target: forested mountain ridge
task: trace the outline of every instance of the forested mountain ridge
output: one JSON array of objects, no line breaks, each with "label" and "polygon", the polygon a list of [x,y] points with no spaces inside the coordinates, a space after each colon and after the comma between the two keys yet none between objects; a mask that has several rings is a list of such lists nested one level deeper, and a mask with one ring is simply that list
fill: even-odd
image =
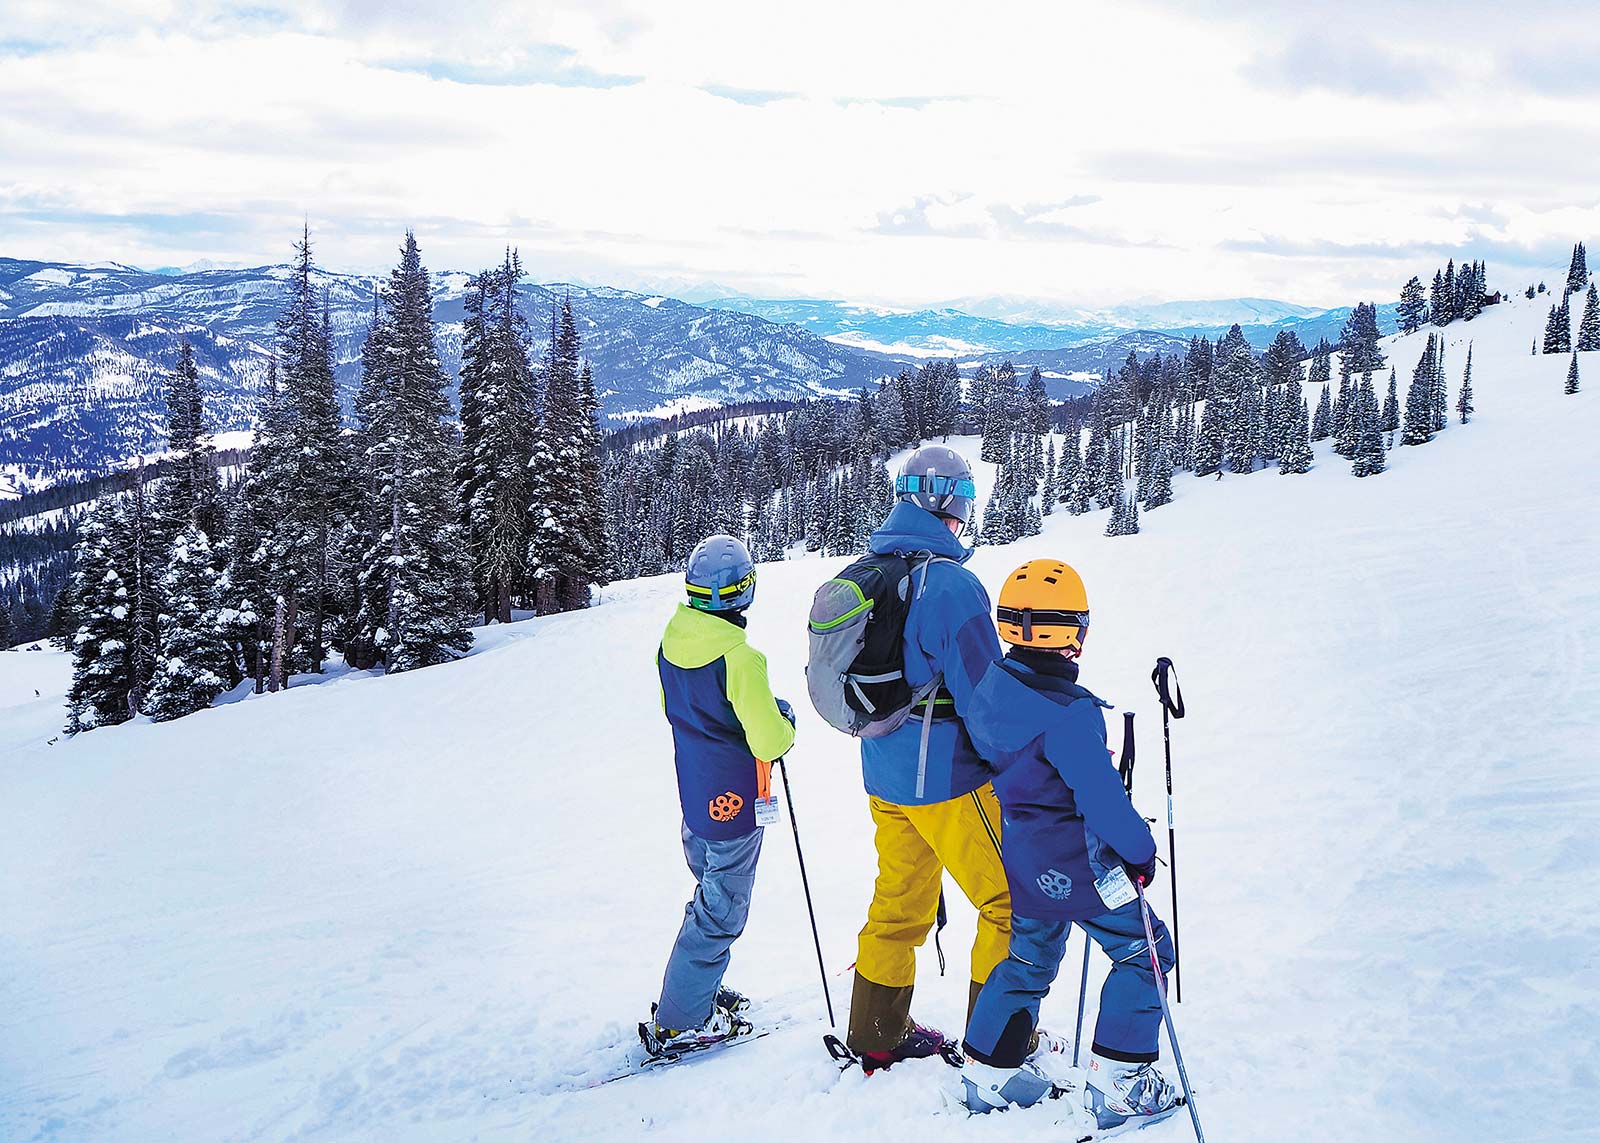
[{"label": "forested mountain ridge", "polygon": [[[172,370],[185,335],[195,346],[211,423],[220,431],[249,429],[290,267],[282,266],[159,274],[108,262],[87,266],[0,258],[0,462],[16,484],[34,486],[64,477],[100,472],[127,457],[163,448],[160,378]],[[826,341],[798,327],[618,289],[557,284],[519,286],[519,302],[528,317],[534,355],[544,351],[552,309],[571,297],[606,415],[620,419],[747,400],[790,399],[852,391],[898,369],[894,359]],[[360,375],[360,348],[370,324],[377,277],[316,271],[316,287],[327,296],[337,387],[347,412]],[[462,305],[470,275],[447,271],[436,276],[433,289],[440,360],[453,387],[460,367]]]}]

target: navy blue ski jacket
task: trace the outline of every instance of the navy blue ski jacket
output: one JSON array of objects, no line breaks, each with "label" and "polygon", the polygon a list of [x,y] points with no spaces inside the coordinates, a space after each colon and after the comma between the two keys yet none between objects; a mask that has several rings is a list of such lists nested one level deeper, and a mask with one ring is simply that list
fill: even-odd
[{"label": "navy blue ski jacket", "polygon": [[944,558],[912,574],[913,597],[905,627],[904,673],[913,690],[927,684],[937,672],[943,672],[945,696],[936,703],[926,765],[919,774],[922,721],[920,709],[892,734],[860,741],[864,784],[867,793],[897,805],[931,804],[962,796],[984,785],[992,776],[962,723],[975,688],[1001,652],[986,592],[977,577],[961,566],[972,554],[934,513],[902,500],[870,538],[869,547],[874,554],[928,554]]},{"label": "navy blue ski jacket", "polygon": [[1049,920],[1086,920],[1111,911],[1096,890],[1096,881],[1121,868],[1122,858],[1136,865],[1149,861],[1157,851],[1151,831],[1132,805],[1108,756],[1102,701],[1077,683],[1077,664],[1063,658],[1015,649],[989,669],[973,696],[965,721],[973,741],[998,772],[993,781],[1003,812],[1002,851],[1015,916]]}]

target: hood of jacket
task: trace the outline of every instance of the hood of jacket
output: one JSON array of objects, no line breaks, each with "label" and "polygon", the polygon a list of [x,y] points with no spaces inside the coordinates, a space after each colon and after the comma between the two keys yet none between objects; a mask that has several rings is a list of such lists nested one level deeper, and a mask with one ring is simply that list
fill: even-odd
[{"label": "hood of jacket", "polygon": [[925,551],[963,563],[972,555],[972,549],[965,546],[949,530],[943,519],[909,501],[896,502],[887,518],[872,534],[868,547],[873,553],[882,555],[900,551],[907,553]]},{"label": "hood of jacket", "polygon": [[696,669],[707,665],[726,655],[732,648],[747,641],[743,629],[712,614],[697,610],[681,602],[668,624],[661,642],[662,653],[672,665],[686,669]]}]

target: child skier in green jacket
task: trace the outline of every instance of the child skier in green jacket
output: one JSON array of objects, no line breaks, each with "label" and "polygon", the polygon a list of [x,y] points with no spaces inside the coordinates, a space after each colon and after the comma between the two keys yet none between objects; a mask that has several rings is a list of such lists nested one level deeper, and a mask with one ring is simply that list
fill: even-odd
[{"label": "child skier in green jacket", "polygon": [[755,567],[743,542],[720,534],[701,542],[691,555],[686,573],[687,604],[680,605],[666,629],[658,655],[663,705],[673,733],[685,856],[697,883],[667,965],[661,995],[650,1020],[640,1025],[640,1038],[651,1055],[674,1055],[739,1035],[751,1028],[741,1015],[750,1001],[722,984],[732,945],[745,928],[763,833],[754,818],[762,768],[786,754],[795,738],[793,709],[770,693],[765,658],[745,641],[745,613],[754,598]]}]

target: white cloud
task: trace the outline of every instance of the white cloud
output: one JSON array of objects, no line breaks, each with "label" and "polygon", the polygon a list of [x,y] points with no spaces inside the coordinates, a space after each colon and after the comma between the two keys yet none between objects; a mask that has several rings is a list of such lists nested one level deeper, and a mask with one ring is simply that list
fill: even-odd
[{"label": "white cloud", "polygon": [[473,269],[516,243],[535,276],[678,289],[714,283],[748,292],[914,303],[987,293],[1100,303],[1136,296],[1274,295],[1329,305],[1392,292],[1430,251],[1477,240],[1506,260],[1536,260],[1600,229],[1591,131],[1600,97],[1593,83],[1564,86],[1546,75],[1568,16],[1470,6],[1414,44],[1375,21],[1364,36],[1307,40],[1293,22],[1223,5],[1197,17],[1185,6],[925,3],[914,8],[831,1],[800,6],[649,2],[303,4],[82,3],[67,25],[49,3],[12,0],[0,27],[0,255],[155,263],[277,260],[309,214],[327,264],[377,270],[390,262],[402,228],[416,226],[431,265]]}]

